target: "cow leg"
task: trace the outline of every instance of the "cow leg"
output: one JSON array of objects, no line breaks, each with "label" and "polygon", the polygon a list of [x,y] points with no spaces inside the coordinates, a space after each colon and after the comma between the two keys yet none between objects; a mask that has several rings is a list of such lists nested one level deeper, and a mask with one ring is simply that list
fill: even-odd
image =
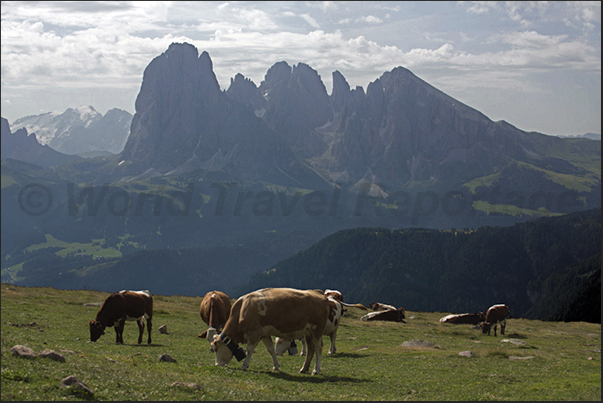
[{"label": "cow leg", "polygon": [[269,336],[262,339],[265,345],[267,350],[271,356],[273,361],[273,371],[279,371],[280,365],[277,358],[275,350],[274,344],[271,337]]},{"label": "cow leg", "polygon": [[123,333],[125,322],[125,320],[119,320],[114,323],[114,327],[116,332],[116,344],[123,344]]},{"label": "cow leg", "polygon": [[142,341],[142,337],[144,333],[144,329],[145,325],[142,317],[140,319],[136,321],[138,326],[139,332],[138,341],[136,342],[140,345]]},{"label": "cow leg", "polygon": [[314,336],[316,335],[311,335],[310,337],[306,337],[307,347],[307,354],[304,363],[299,373],[304,373],[308,371],[312,358],[316,353],[316,363],[312,375],[317,375],[320,370],[321,357],[322,351],[322,335]]},{"label": "cow leg", "polygon": [[497,328],[498,324],[494,325],[494,336],[497,337]]},{"label": "cow leg", "polygon": [[302,336],[301,339],[302,347],[302,351],[300,352],[300,356],[306,356],[307,354],[307,349],[306,340],[305,336]]},{"label": "cow leg", "polygon": [[255,350],[256,347],[259,342],[259,341],[254,342],[256,343],[248,342],[247,347],[247,354],[241,368],[242,370],[246,370],[249,368],[251,356]]},{"label": "cow leg", "polygon": [[329,335],[330,339],[330,348],[328,352],[328,355],[332,355],[335,354],[336,350],[335,342],[337,330],[336,330]]},{"label": "cow leg", "polygon": [[152,318],[148,317],[150,318],[147,318],[147,322],[148,340],[147,344],[151,344],[151,338],[152,322]]},{"label": "cow leg", "polygon": [[502,323],[501,321],[501,335],[504,335],[506,325],[506,321],[505,319]]}]

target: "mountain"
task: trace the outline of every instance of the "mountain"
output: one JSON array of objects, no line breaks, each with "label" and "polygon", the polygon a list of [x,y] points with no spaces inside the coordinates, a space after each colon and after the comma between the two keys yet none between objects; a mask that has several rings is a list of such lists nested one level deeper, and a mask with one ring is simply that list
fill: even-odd
[{"label": "mountain", "polygon": [[47,145],[60,152],[68,154],[76,154],[97,151],[104,151],[116,154],[122,151],[129,134],[132,115],[126,111],[115,108],[110,110],[103,116],[91,106],[82,106],[75,109],[69,108],[61,113],[50,112],[38,115],[27,116],[16,120],[11,126],[14,131],[20,128],[26,128],[29,133],[35,133],[38,140],[42,145]]},{"label": "mountain", "polygon": [[[357,190],[369,182],[382,199],[396,192],[436,191],[444,193],[450,190],[468,192],[476,199],[497,189],[530,195],[535,189],[558,194],[568,189],[561,176],[592,184],[581,197],[595,198],[593,206],[600,204],[600,145],[568,140],[533,132],[525,132],[504,121],[494,122],[480,112],[454,99],[425,82],[403,67],[397,67],[369,84],[366,93],[361,86],[352,89],[339,71],[333,72],[333,92],[328,95],[316,71],[302,63],[292,67],[280,61],[270,68],[259,87],[241,75],[235,77],[226,93],[231,97],[247,105],[268,125],[283,135],[292,149],[325,177],[348,188]],[[509,177],[530,176],[530,184]],[[535,209],[548,207],[541,204],[531,206]],[[488,200],[479,199],[488,207]]]},{"label": "mountain", "polygon": [[229,294],[240,295],[264,287],[291,287],[303,289],[337,289],[343,293],[347,301],[361,302],[366,305],[379,301],[415,311],[466,312],[484,311],[494,303],[505,303],[510,307],[513,317],[525,317],[546,320],[585,320],[600,323],[601,229],[601,208],[559,217],[548,217],[507,227],[481,227],[472,231],[451,230],[359,228],[340,231],[253,276],[247,284],[232,289]]},{"label": "mountain", "polygon": [[196,48],[189,44],[172,44],[165,53],[155,58],[145,70],[140,92],[136,101],[136,113],[133,118],[130,136],[120,157],[120,163],[114,174],[136,178],[151,172],[169,176],[182,174],[196,170],[223,170],[242,180],[249,181],[265,181],[284,185],[315,184],[321,182],[321,178],[300,162],[282,138],[259,120],[252,110],[229,98],[220,88],[214,73],[211,60],[207,51],[199,55]]},{"label": "mountain", "polygon": [[579,137],[590,139],[593,140],[597,140],[601,141],[601,134],[599,133],[586,133]]},{"label": "mountain", "polygon": [[46,145],[41,145],[37,140],[35,134],[29,134],[25,128],[21,128],[14,133],[12,133],[7,119],[1,117],[1,155],[2,159],[8,158],[33,164],[44,167],[48,167],[63,164],[68,162],[82,160],[77,156],[67,155],[54,150]]}]

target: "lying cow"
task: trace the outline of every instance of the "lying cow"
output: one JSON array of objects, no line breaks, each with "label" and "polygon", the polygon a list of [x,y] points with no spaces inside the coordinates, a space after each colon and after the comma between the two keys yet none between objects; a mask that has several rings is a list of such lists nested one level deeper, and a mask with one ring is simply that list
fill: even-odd
[{"label": "lying cow", "polygon": [[476,325],[486,320],[482,311],[476,313],[454,314],[448,315],[439,319],[439,322],[443,323],[460,324],[467,324]]},{"label": "lying cow", "polygon": [[[273,370],[278,371],[280,366],[276,356],[273,342],[271,336],[275,336],[290,340],[302,336],[306,338],[308,353],[299,373],[307,373],[313,356],[316,355],[316,362],[312,375],[319,374],[322,354],[322,337],[330,309],[330,305],[327,298],[321,291],[313,290],[300,290],[289,288],[266,288],[242,296],[232,305],[230,317],[226,323],[222,332],[214,337],[211,346],[211,351],[215,353],[215,365],[223,366],[228,365],[234,355],[238,361],[244,360],[242,369],[246,370],[249,366],[251,357],[258,343],[262,341],[265,345],[273,360]],[[247,342],[247,353],[237,344]]]},{"label": "lying cow", "polygon": [[[210,328],[197,337],[206,338],[211,342],[213,340],[213,336],[224,326],[230,314],[231,304],[230,298],[224,293],[220,291],[211,291],[206,293],[200,304],[199,313],[201,318]],[[212,329],[210,333],[208,332]]]},{"label": "lying cow", "polygon": [[375,320],[384,321],[390,321],[406,323],[404,320],[405,318],[405,309],[401,307],[396,309],[396,308],[384,310],[379,310],[367,313],[367,314],[361,317],[361,321],[377,321]]},{"label": "lying cow", "polygon": [[490,307],[486,312],[485,321],[481,323],[482,333],[490,335],[490,331],[493,326],[494,332],[496,338],[496,328],[498,324],[500,324],[501,330],[501,335],[504,335],[507,319],[509,316],[509,309],[506,305],[502,304],[498,304]]},{"label": "lying cow", "polygon": [[370,305],[369,303],[369,308],[374,311],[381,311],[392,310],[396,310],[397,308],[393,306],[388,304],[378,303],[371,303]]},{"label": "lying cow", "polygon": [[148,344],[151,344],[152,314],[153,316],[153,299],[147,290],[143,291],[128,291],[124,290],[112,294],[106,298],[96,316],[95,320],[89,322],[90,336],[91,341],[94,342],[98,339],[105,333],[104,328],[114,326],[116,333],[116,343],[123,344],[123,331],[126,320],[137,322],[139,330],[138,344],[141,344],[145,326],[144,319],[146,319],[148,332]]}]

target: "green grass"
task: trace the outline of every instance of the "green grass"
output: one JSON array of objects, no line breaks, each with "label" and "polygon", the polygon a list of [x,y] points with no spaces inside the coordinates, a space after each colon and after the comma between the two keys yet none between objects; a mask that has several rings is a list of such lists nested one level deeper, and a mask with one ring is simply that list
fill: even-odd
[{"label": "green grass", "polygon": [[[45,234],[46,242],[38,244],[32,245],[25,249],[26,252],[34,251],[39,249],[55,247],[62,248],[54,254],[63,257],[73,253],[84,255],[89,255],[95,257],[121,257],[122,255],[120,251],[114,248],[107,248],[103,247],[104,239],[93,239],[91,243],[66,242],[55,238],[49,234]],[[122,238],[122,244],[124,241]]]},{"label": "green grass", "polygon": [[499,213],[507,215],[516,216],[543,217],[561,216],[564,213],[552,213],[543,208],[537,210],[518,207],[513,205],[505,204],[492,204],[482,200],[477,200],[472,203],[472,208],[478,211],[484,212],[487,214]]},{"label": "green grass", "polygon": [[[125,345],[115,345],[115,332],[111,328],[95,343],[90,343],[87,322],[95,317],[98,307],[83,304],[101,302],[110,294],[86,290],[64,291],[51,288],[31,288],[2,284],[1,368],[2,400],[333,400],[601,400],[601,325],[581,322],[563,323],[510,318],[505,336],[487,336],[467,325],[440,324],[438,319],[448,313],[407,312],[407,323],[359,321],[362,311],[349,307],[339,329],[336,355],[326,356],[329,342],[326,337],[321,373],[316,376],[298,373],[304,358],[297,356],[279,357],[282,371],[273,373],[271,360],[262,343],[258,346],[248,371],[240,371],[240,363],[233,361],[226,367],[216,367],[207,340],[195,337],[207,328],[197,313],[201,297],[154,296],[153,341],[151,345],[136,345],[137,329],[133,322],[127,322],[124,334]],[[14,357],[9,351],[16,343],[27,346],[38,352],[49,348],[66,356],[66,363],[41,358],[27,359]],[[59,387],[60,380],[73,374],[95,391],[93,398]],[[410,348],[400,346],[405,341],[415,339],[430,341],[442,348]],[[202,387],[198,390],[170,385],[175,382],[195,382]],[[158,362],[158,356],[169,353],[178,363]],[[527,342],[519,346],[502,340],[511,338]],[[460,357],[458,352],[472,350],[473,357]],[[169,334],[160,334],[157,329],[166,324]],[[532,357],[522,360],[508,358],[517,357]]]}]

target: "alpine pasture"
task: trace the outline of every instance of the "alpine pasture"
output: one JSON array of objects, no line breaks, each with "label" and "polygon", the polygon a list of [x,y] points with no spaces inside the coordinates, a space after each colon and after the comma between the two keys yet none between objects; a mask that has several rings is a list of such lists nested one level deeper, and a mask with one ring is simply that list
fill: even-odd
[{"label": "alpine pasture", "polygon": [[[366,312],[348,307],[337,334],[337,354],[327,357],[328,338],[323,338],[323,361],[320,375],[300,374],[303,356],[279,356],[282,370],[273,373],[271,358],[260,342],[248,370],[243,372],[235,359],[226,367],[216,367],[207,341],[196,336],[207,328],[198,314],[202,297],[168,296],[154,295],[153,340],[152,345],[136,344],[138,332],[135,322],[126,322],[123,345],[115,344],[115,330],[111,328],[95,343],[89,341],[88,321],[93,319],[108,293],[85,290],[65,291],[47,287],[33,288],[1,284],[1,397],[2,401],[19,400],[248,400],[432,400],[601,400],[601,325],[582,322],[550,322],[512,318],[508,320],[505,336],[489,336],[470,325],[440,324],[439,319],[451,312],[417,312],[406,306],[406,323],[386,322],[364,322],[359,319]],[[10,350],[14,345],[23,345],[33,350],[38,356],[31,358],[16,357]],[[73,386],[61,386],[61,380],[73,375],[88,386],[89,391]],[[39,356],[43,350],[51,350],[65,357],[65,362]],[[161,362],[158,357],[167,353],[177,362]],[[166,334],[157,330],[165,324]],[[368,305],[371,301],[357,301]]]}]

